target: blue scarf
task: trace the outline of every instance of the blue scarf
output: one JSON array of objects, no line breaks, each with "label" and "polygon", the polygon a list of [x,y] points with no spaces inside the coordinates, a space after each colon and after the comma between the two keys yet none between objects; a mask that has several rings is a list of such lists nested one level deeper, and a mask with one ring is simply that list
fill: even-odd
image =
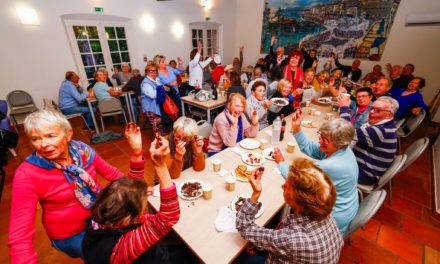
[{"label": "blue scarf", "polygon": [[100,190],[100,188],[95,181],[86,171],[93,161],[95,157],[95,151],[89,146],[82,142],[72,140],[68,146],[69,155],[73,162],[73,164],[65,166],[56,163],[45,158],[35,151],[25,159],[26,161],[34,165],[48,170],[57,169],[61,170],[79,202],[87,209],[91,207],[96,199],[96,197]]},{"label": "blue scarf", "polygon": [[[243,138],[243,127],[242,116],[240,115],[238,119],[238,132],[236,142],[240,142]],[[226,109],[224,110],[226,118],[230,126],[232,123],[226,114]],[[223,149],[226,148],[224,145]]]}]

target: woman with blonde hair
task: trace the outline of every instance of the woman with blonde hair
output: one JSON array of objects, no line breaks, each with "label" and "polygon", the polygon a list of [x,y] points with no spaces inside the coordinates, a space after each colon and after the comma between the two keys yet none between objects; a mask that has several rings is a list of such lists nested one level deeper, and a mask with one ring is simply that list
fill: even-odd
[{"label": "woman with blonde hair", "polygon": [[250,118],[250,124],[244,113],[246,106],[246,99],[240,93],[234,93],[229,96],[225,110],[223,111],[215,118],[213,128],[209,138],[208,157],[213,155],[228,147],[232,147],[236,145],[236,143],[247,137],[253,138],[257,136],[259,128],[258,116],[257,111],[252,111]]},{"label": "woman with blonde hair", "polygon": [[282,116],[280,115],[286,116],[290,115],[294,110],[293,106],[291,104],[293,101],[295,96],[299,96],[303,90],[299,89],[295,90],[292,94],[292,85],[290,81],[286,79],[281,79],[278,83],[276,92],[273,94],[272,98],[283,98],[287,100],[290,103],[284,106],[278,106],[274,104],[269,108],[268,113],[268,121],[270,126],[276,118],[278,116]]}]

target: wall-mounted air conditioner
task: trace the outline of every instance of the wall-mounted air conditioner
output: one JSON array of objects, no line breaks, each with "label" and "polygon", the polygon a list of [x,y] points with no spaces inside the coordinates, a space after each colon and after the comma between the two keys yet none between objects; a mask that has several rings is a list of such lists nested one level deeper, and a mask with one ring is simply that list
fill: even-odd
[{"label": "wall-mounted air conditioner", "polygon": [[440,11],[427,11],[425,12],[412,12],[407,15],[406,20],[406,26],[417,26],[436,25],[440,25]]}]

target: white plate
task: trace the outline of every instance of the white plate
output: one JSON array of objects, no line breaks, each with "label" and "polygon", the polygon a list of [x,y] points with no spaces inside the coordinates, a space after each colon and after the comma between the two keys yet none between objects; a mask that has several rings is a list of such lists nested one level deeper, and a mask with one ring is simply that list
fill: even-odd
[{"label": "white plate", "polygon": [[301,122],[301,125],[308,128],[314,128],[318,127],[318,124],[316,122],[308,120],[305,120]]},{"label": "white plate", "polygon": [[[253,152],[247,152],[242,155],[242,161],[248,165],[254,166],[258,166],[262,165],[265,161],[265,158],[259,153]],[[251,161],[251,158],[255,159],[256,157],[258,160],[257,162],[253,161]]]},{"label": "white plate", "polygon": [[[235,174],[235,169],[239,166],[237,166],[232,170],[232,174],[236,179],[238,181],[245,182],[249,182],[248,181],[247,179],[240,178],[242,177],[237,177],[236,172]],[[256,168],[254,168],[250,166],[244,165],[247,167],[247,171],[255,169]]]},{"label": "white plate", "polygon": [[318,101],[319,103],[324,104],[331,104],[332,102],[331,98],[329,97],[321,97],[323,98],[319,98]]},{"label": "white plate", "polygon": [[[181,183],[177,186],[177,193],[179,197],[185,200],[194,200],[200,198],[203,194],[202,187],[204,182],[198,179],[189,179],[191,180],[187,180]],[[194,183],[196,182],[200,183],[200,190],[199,194],[193,197],[187,197],[184,195],[183,195],[181,191],[184,184],[187,183]]]},{"label": "white plate", "polygon": [[[248,198],[250,198],[250,194],[240,194],[232,199],[231,204],[231,210],[235,213],[237,213],[235,206],[235,204],[238,200],[239,197]],[[264,209],[264,204],[259,198],[259,202],[261,202],[261,207],[257,213],[256,212],[255,218],[256,218],[260,217],[263,213],[265,208]]]},{"label": "white plate", "polygon": [[246,138],[239,142],[240,146],[243,148],[253,150],[251,149],[256,149],[260,147],[260,143],[259,141],[254,139]]},{"label": "white plate", "polygon": [[[269,156],[270,152],[274,152],[274,148],[267,148],[263,150],[262,153],[264,158],[270,160],[274,160],[274,159],[270,154]],[[282,155],[284,156],[282,157],[285,157],[285,153],[281,150],[280,150]]]},{"label": "white plate", "polygon": [[[270,101],[274,104],[278,106],[284,107],[285,106],[289,104],[288,100],[284,98],[276,97],[278,98],[271,98]],[[281,102],[282,100],[282,104]]]}]

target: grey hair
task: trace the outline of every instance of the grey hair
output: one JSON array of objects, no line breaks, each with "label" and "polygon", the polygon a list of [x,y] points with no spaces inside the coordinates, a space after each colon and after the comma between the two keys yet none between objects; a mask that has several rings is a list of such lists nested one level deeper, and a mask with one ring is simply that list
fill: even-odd
[{"label": "grey hair", "polygon": [[384,79],[387,80],[388,86],[389,89],[391,87],[393,82],[392,81],[389,77],[383,76],[381,77],[376,81],[382,80],[380,79]]},{"label": "grey hair", "polygon": [[140,75],[140,70],[136,68],[133,68],[132,71],[133,76],[140,76],[141,74]]},{"label": "grey hair", "polygon": [[375,101],[380,101],[388,105],[387,110],[394,114],[398,109],[399,108],[399,104],[398,101],[393,98],[389,96],[381,96]]},{"label": "grey hair", "polygon": [[354,137],[355,131],[353,125],[349,122],[340,118],[338,118],[331,121],[324,123],[318,130],[323,134],[331,136],[336,146],[340,149],[349,146],[352,141]]},{"label": "grey hair", "polygon": [[130,67],[129,63],[125,62],[122,62],[121,65],[121,67],[124,65],[128,66],[130,69]]},{"label": "grey hair", "polygon": [[104,67],[100,67],[99,69],[98,67],[98,71],[102,71],[104,73],[108,73],[107,69]]},{"label": "grey hair", "polygon": [[184,134],[189,137],[192,138],[196,137],[198,134],[198,129],[196,121],[190,118],[184,117],[180,117],[174,122],[173,129],[174,133],[178,132],[177,131],[177,130],[182,129]]},{"label": "grey hair", "polygon": [[30,114],[25,118],[24,123],[24,129],[27,136],[29,136],[32,129],[39,131],[43,131],[49,126],[53,125],[57,125],[66,133],[72,128],[70,123],[64,115],[57,111],[44,109],[41,109]]}]

